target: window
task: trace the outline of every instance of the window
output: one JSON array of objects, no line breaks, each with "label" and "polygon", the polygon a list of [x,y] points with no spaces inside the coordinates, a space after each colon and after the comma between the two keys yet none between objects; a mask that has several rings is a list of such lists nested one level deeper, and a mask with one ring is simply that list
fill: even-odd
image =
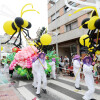
[{"label": "window", "polygon": [[67,4],[69,4],[74,7],[78,6],[77,5],[77,3],[71,1]]},{"label": "window", "polygon": [[54,13],[51,17],[51,20],[54,21],[55,19],[55,15]]},{"label": "window", "polygon": [[[65,13],[71,10],[71,8],[70,8],[66,6],[65,5],[64,10]],[[78,6],[77,5],[77,4],[71,1],[67,4],[69,4],[74,7]]]},{"label": "window", "polygon": [[77,21],[74,22],[67,25],[66,26],[66,32],[70,31],[71,30],[75,29],[79,26],[78,25]]},{"label": "window", "polygon": [[60,17],[59,12],[58,10],[56,13],[56,19]]},{"label": "window", "polygon": [[76,29],[78,26],[78,24],[76,20],[75,22],[71,23],[71,30]]},{"label": "window", "polygon": [[53,5],[55,4],[51,4],[51,7],[55,6]]},{"label": "window", "polygon": [[52,32],[60,34],[60,27],[58,27],[56,31],[56,29],[52,30]]},{"label": "window", "polygon": [[58,18],[60,17],[59,12],[58,10],[56,13],[56,16],[54,13],[51,17],[52,22],[53,21]]}]

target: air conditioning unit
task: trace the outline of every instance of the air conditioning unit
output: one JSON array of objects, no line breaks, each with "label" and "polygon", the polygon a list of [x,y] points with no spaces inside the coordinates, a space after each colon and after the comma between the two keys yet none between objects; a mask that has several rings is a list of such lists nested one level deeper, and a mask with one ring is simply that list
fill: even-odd
[{"label": "air conditioning unit", "polygon": [[53,0],[49,0],[49,3],[54,4],[55,4],[55,1]]}]

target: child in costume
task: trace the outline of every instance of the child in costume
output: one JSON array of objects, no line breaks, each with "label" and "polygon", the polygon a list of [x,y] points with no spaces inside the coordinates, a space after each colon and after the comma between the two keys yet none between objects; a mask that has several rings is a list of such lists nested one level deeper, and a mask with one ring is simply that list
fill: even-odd
[{"label": "child in costume", "polygon": [[55,64],[56,60],[55,58],[52,58],[52,62],[48,63],[52,66],[51,78],[56,79],[56,75],[55,72],[56,68]]},{"label": "child in costume", "polygon": [[83,97],[84,100],[94,100],[96,99],[92,99],[93,94],[95,91],[94,83],[93,72],[93,66],[90,64],[92,64],[92,60],[90,56],[89,58],[88,56],[84,58],[83,61],[83,71],[85,78],[85,82],[88,88],[88,90]]},{"label": "child in costume", "polygon": [[81,67],[80,56],[79,55],[75,55],[73,59],[73,70],[75,77],[76,81],[75,79],[75,88],[79,90],[81,90],[81,88],[79,84],[80,84],[80,75]]},{"label": "child in costume", "polygon": [[34,79],[33,77],[33,83],[32,84],[35,89],[37,88],[37,68],[35,64],[35,62],[37,59],[37,57],[34,57],[32,60],[32,71]]},{"label": "child in costume", "polygon": [[41,97],[40,93],[41,87],[41,81],[43,81],[43,89],[42,89],[45,94],[47,93],[46,88],[47,84],[47,80],[46,76],[45,69],[47,69],[47,64],[45,60],[45,53],[40,53],[38,58],[40,58],[36,60],[35,63],[35,67],[37,67],[37,92],[36,93],[39,98]]}]

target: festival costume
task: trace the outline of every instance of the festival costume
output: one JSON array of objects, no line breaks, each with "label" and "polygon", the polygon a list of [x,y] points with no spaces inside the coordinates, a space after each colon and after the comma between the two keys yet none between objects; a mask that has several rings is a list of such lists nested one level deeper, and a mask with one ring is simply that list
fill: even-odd
[{"label": "festival costume", "polygon": [[37,66],[36,68],[37,64],[36,66],[35,62],[37,58],[38,57],[34,57],[32,60],[32,71],[34,79],[33,77],[33,83],[32,84],[34,88],[37,88]]},{"label": "festival costume", "polygon": [[79,86],[80,82],[80,74],[81,68],[80,59],[79,61],[80,56],[79,55],[75,55],[73,63],[73,71],[76,78],[75,83],[75,87],[76,89],[80,89],[80,84]]},{"label": "festival costume", "polygon": [[47,82],[46,74],[44,70],[45,69],[47,69],[47,64],[44,57],[42,60],[40,57],[41,54],[43,54],[42,52],[39,56],[39,59],[35,61],[35,64],[37,68],[37,82],[38,82],[37,86],[37,90],[36,94],[40,94],[41,85],[41,81],[43,81],[43,90],[46,90]]},{"label": "festival costume", "polygon": [[55,72],[56,68],[55,63],[56,61],[54,57],[52,60],[53,61],[49,63],[52,67],[51,78],[56,79],[56,75]]},{"label": "festival costume", "polygon": [[[93,74],[92,70],[93,72],[93,66],[91,65],[92,59],[91,61],[91,57],[85,57],[83,60],[83,65],[84,63],[83,68],[83,72],[85,76],[85,82],[88,88],[88,90],[83,97],[84,100],[92,100],[93,93],[95,92],[94,81]],[[89,59],[89,63],[86,63],[86,59]]]}]

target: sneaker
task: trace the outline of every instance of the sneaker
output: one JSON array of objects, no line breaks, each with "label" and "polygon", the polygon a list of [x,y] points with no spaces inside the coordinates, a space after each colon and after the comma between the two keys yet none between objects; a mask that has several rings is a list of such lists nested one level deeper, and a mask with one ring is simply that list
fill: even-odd
[{"label": "sneaker", "polygon": [[47,93],[46,89],[42,89],[43,93],[47,94]]},{"label": "sneaker", "polygon": [[41,95],[40,94],[36,94],[38,98],[41,98]]},{"label": "sneaker", "polygon": [[36,89],[38,88],[33,86],[34,89]]},{"label": "sneaker", "polygon": [[76,89],[81,90],[81,87],[77,88],[75,86]]}]

